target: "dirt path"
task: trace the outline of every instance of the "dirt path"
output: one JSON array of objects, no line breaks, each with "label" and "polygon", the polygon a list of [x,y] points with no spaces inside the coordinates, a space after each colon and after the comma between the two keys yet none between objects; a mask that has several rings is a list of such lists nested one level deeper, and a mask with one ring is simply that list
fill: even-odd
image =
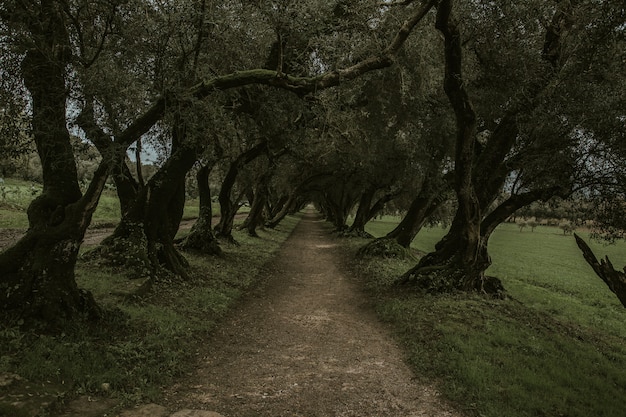
[{"label": "dirt path", "polygon": [[227,417],[287,416],[291,417],[352,416],[414,417],[419,416],[460,416],[442,402],[433,388],[418,384],[403,360],[403,355],[372,311],[367,299],[353,280],[339,269],[341,259],[324,223],[311,213],[307,213],[269,268],[267,283],[222,325],[212,341],[210,350],[197,371],[181,384],[170,389],[166,394],[166,405],[170,410],[185,409],[213,410]]}]

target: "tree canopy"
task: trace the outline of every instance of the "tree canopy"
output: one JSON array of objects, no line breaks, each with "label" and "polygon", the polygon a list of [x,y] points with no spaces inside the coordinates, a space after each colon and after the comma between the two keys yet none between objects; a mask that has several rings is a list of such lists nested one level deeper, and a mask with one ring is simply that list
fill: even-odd
[{"label": "tree canopy", "polygon": [[[251,235],[261,223],[273,227],[285,213],[313,201],[340,231],[346,229],[349,212],[357,212],[354,229],[359,229],[387,203],[412,215],[392,237],[406,247],[430,214],[452,197],[451,230],[435,249],[400,280],[434,291],[458,289],[497,292],[503,289],[483,275],[489,265],[488,240],[494,229],[519,209],[554,198],[595,200],[598,234],[622,237],[623,223],[625,137],[624,6],[618,1],[497,2],[414,1],[238,1],[216,2],[208,0],[157,1],[9,0],[0,5],[0,151],[17,155],[36,149],[41,161],[44,192],[29,207],[30,231],[15,246],[0,254],[0,289],[8,293],[3,308],[46,319],[87,311],[97,317],[97,304],[76,287],[73,271],[81,241],[107,180],[115,183],[123,214],[114,235],[102,244],[99,255],[133,269],[133,274],[156,278],[165,273],[185,278],[186,259],[174,243],[191,174],[204,203],[211,200],[209,179],[219,177],[222,218],[214,234],[210,220],[197,223],[200,246],[214,253],[218,238],[228,237],[236,209],[245,199],[254,209],[246,223]],[[81,152],[72,135],[96,150],[88,178],[76,166]],[[141,149],[156,152],[159,166],[152,176],[142,177]]]}]

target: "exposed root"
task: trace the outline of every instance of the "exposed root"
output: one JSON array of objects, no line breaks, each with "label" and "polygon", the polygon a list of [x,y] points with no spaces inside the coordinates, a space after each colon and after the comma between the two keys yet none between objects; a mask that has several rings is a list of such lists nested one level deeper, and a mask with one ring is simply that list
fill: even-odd
[{"label": "exposed root", "polygon": [[405,259],[414,259],[413,254],[407,249],[398,244],[395,240],[381,238],[373,241],[360,248],[357,252],[357,257],[362,258],[382,258]]},{"label": "exposed root", "polygon": [[452,262],[447,264],[437,265],[419,266],[409,271],[397,279],[396,285],[409,285],[429,293],[439,294],[444,293],[452,293],[461,291],[468,292],[474,292],[487,295],[498,298],[506,298],[506,292],[501,282],[498,278],[484,275],[478,272],[458,267]]},{"label": "exposed root", "polygon": [[358,230],[346,229],[348,230],[343,230],[338,232],[338,236],[340,237],[351,238],[361,238],[372,239],[375,237],[374,236],[367,232],[363,230]]}]

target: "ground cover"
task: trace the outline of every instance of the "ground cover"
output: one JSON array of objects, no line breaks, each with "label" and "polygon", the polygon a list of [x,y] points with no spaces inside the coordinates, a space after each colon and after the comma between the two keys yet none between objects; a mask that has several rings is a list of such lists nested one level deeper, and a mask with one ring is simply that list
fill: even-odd
[{"label": "ground cover", "polygon": [[[409,292],[391,287],[392,280],[414,265],[415,260],[362,260],[354,266],[365,278],[369,288],[378,298],[379,315],[394,326],[400,339],[409,352],[410,361],[417,373],[440,381],[444,393],[472,416],[613,416],[623,414],[622,399],[626,397],[626,311],[584,262],[571,236],[565,236],[559,228],[541,228],[521,232],[515,224],[505,224],[495,232],[489,247],[494,262],[488,273],[501,278],[510,295],[508,300],[496,300],[468,294],[430,295]],[[428,228],[421,231],[413,245],[418,251],[428,252],[445,231],[439,228]],[[387,218],[370,224],[368,231],[380,237],[394,226],[394,219]],[[594,251],[609,253],[616,262],[626,245],[607,247],[594,242]],[[354,251],[365,241],[352,241]]]},{"label": "ground cover", "polygon": [[17,320],[3,322],[0,326],[0,415],[32,415],[40,406],[50,409],[53,405],[80,395],[109,398],[122,405],[158,399],[163,387],[190,370],[206,337],[234,303],[255,286],[261,270],[288,236],[299,219],[289,216],[274,230],[259,230],[260,238],[251,238],[244,232],[234,232],[240,246],[227,246],[222,257],[207,257],[185,254],[191,264],[191,280],[185,281],[174,279],[158,281],[148,293],[134,294],[139,285],[113,270],[79,260],[76,271],[78,286],[92,291],[96,300],[104,309],[104,318],[96,324],[70,323],[59,335],[39,328],[24,332]]}]

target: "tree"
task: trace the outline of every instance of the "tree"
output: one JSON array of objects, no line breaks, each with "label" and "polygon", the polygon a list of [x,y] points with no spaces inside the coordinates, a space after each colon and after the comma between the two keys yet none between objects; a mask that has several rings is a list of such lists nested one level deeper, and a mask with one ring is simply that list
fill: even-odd
[{"label": "tree", "polygon": [[[5,294],[2,309],[19,309],[27,316],[55,322],[79,313],[94,317],[100,316],[99,310],[90,294],[78,289],[74,277],[74,269],[79,247],[105,184],[111,162],[118,156],[111,152],[106,152],[85,194],[81,193],[69,133],[66,126],[67,74],[65,70],[73,58],[67,12],[59,3],[50,0],[38,3],[8,2],[0,10],[3,25],[10,27],[13,45],[22,49],[21,76],[32,101],[32,134],[41,160],[43,176],[43,192],[28,206],[29,228],[25,236],[0,255],[0,286]],[[97,10],[105,20],[109,18],[111,10]]]},{"label": "tree", "polygon": [[[562,99],[577,87],[567,82],[571,69],[568,64],[577,41],[572,15],[577,17],[576,30],[586,25],[582,22],[597,16],[581,13],[588,5],[561,2],[551,11],[552,17],[543,35],[526,5],[492,5],[478,10],[472,15],[495,25],[494,16],[500,16],[496,27],[490,26],[501,35],[486,39],[478,35],[480,24],[475,29],[476,40],[462,41],[459,23],[452,13],[452,1],[442,1],[438,9],[436,27],[444,35],[446,64],[444,87],[456,119],[455,179],[454,184],[458,208],[449,232],[436,246],[436,250],[421,259],[417,266],[403,276],[400,282],[410,282],[432,291],[468,290],[495,293],[502,291],[502,286],[496,279],[485,277],[484,272],[491,262],[487,250],[488,239],[495,228],[518,209],[538,200],[546,200],[554,196],[567,196],[577,187],[583,187],[584,160],[576,133],[577,127],[568,119],[576,114],[568,113]],[[509,47],[497,55],[486,55],[483,43],[493,47],[493,43],[505,39]],[[470,44],[475,59],[467,65],[461,60],[467,53],[462,42]],[[471,83],[465,79],[468,67],[478,69],[477,76]],[[488,136],[482,144],[477,135],[478,129],[484,125]],[[508,187],[511,191],[508,197],[496,205],[497,198]],[[563,156],[551,165],[546,164],[548,154]],[[473,94],[480,99],[476,108],[472,99],[472,88],[481,87]],[[518,71],[517,59],[523,59],[525,74]],[[542,50],[541,56],[532,57],[536,49]],[[541,44],[543,48],[529,48],[529,44]],[[502,84],[505,78],[519,82]],[[527,36],[519,37],[518,31],[523,31]],[[512,48],[518,38],[519,48]],[[524,76],[529,80],[521,83]]]},{"label": "tree", "polygon": [[231,242],[235,242],[232,236],[232,232],[235,216],[239,208],[239,198],[232,199],[231,194],[239,172],[246,164],[248,164],[268,151],[268,144],[265,142],[260,142],[246,150],[236,157],[229,165],[221,187],[218,199],[221,213],[219,222],[214,229],[218,237]]},{"label": "tree", "polygon": [[[332,87],[368,72],[389,66],[411,31],[433,5],[433,1],[420,4],[387,46],[350,65],[327,71],[318,67],[313,75],[303,76],[288,75],[276,70],[252,69],[218,75],[206,71],[198,75],[193,84],[171,89],[167,77],[173,75],[171,79],[190,80],[179,73],[193,67],[197,42],[177,56],[181,58],[174,66],[151,66],[164,72],[151,73],[153,80],[147,93],[137,95],[129,111],[128,100],[114,101],[86,77],[71,91],[82,97],[83,129],[92,142],[108,140],[109,147],[99,147],[103,159],[85,193],[81,194],[67,127],[68,69],[96,69],[100,57],[116,57],[124,38],[113,36],[113,29],[129,28],[133,18],[140,22],[139,16],[157,16],[162,11],[140,3],[59,2],[55,0],[42,0],[38,2],[4,2],[0,8],[1,24],[9,33],[2,40],[23,51],[21,77],[31,96],[33,137],[42,161],[44,191],[28,208],[30,227],[25,237],[0,255],[0,286],[6,292],[1,309],[21,311],[25,316],[51,321],[84,313],[97,317],[98,311],[91,297],[77,288],[73,272],[80,244],[109,174],[125,160],[127,148],[148,132],[167,115],[169,119],[161,127],[161,132],[171,132],[173,152],[169,159],[139,194],[149,195],[152,200],[129,207],[128,213],[146,208],[152,229],[140,232],[172,240],[181,207],[180,196],[184,196],[184,175],[195,162],[200,150],[186,140],[189,126],[183,116],[195,100],[201,100],[220,91],[257,83],[283,89],[302,95]],[[157,60],[137,59],[134,66],[126,67],[127,74],[150,73],[144,70],[149,62],[159,62],[161,55],[156,53]],[[155,42],[155,53],[169,37],[136,37],[134,44]],[[167,246],[165,255],[168,262],[182,266],[183,261]],[[205,20],[203,15],[200,26],[184,25],[201,40]],[[169,221],[161,222],[159,216],[167,211],[171,216]],[[149,251],[151,263],[159,255]],[[158,249],[158,239],[154,239],[152,249]],[[158,197],[168,204],[159,207]],[[178,21],[169,29],[179,28]],[[148,25],[156,21],[148,18]],[[132,230],[139,230],[137,222]]]},{"label": "tree", "polygon": [[213,159],[208,157],[206,162],[202,162],[196,174],[197,187],[199,198],[199,212],[198,217],[191,229],[189,234],[179,241],[177,243],[179,247],[186,251],[197,251],[206,255],[222,255],[222,250],[213,232],[212,223],[213,215],[211,193],[209,179],[211,171],[221,153],[222,152],[218,151]]}]

